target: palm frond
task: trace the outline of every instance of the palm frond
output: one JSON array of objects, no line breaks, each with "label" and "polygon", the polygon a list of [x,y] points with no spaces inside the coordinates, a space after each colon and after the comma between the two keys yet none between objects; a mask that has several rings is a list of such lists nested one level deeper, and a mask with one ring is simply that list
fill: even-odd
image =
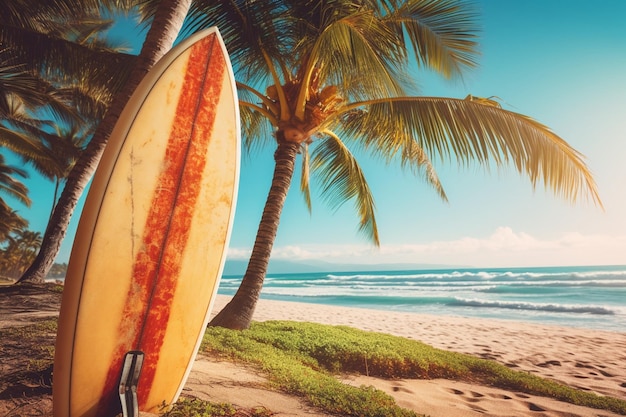
[{"label": "palm frond", "polygon": [[307,72],[320,69],[319,77],[325,84],[339,86],[345,99],[360,100],[364,98],[396,96],[401,95],[409,83],[409,79],[403,76],[402,67],[406,60],[405,53],[396,36],[385,25],[381,25],[371,10],[364,10],[330,22],[323,27],[308,51],[301,46],[295,55],[307,57]]},{"label": "palm frond", "polygon": [[359,231],[363,233],[378,246],[380,244],[375,215],[375,206],[373,196],[366,180],[364,174],[354,156],[341,140],[333,133],[329,131],[323,131],[325,137],[317,143],[312,156],[311,171],[316,173],[322,185],[321,194],[332,207],[337,208],[348,200],[353,199],[360,218],[359,225]]},{"label": "palm frond", "polygon": [[390,9],[384,20],[396,33],[398,37],[403,38],[405,33],[419,65],[429,68],[448,78],[462,75],[464,69],[476,67],[478,29],[476,25],[476,14],[472,10],[469,2],[454,0],[407,0],[397,7]]},{"label": "palm frond", "polygon": [[28,226],[28,221],[21,217],[16,210],[12,210],[1,197],[0,199],[0,242],[6,241],[9,236],[8,236],[11,232],[25,228]]},{"label": "palm frond", "polygon": [[272,132],[272,127],[267,121],[266,117],[255,109],[240,104],[240,115],[244,141],[244,145],[247,150],[252,150],[261,148],[269,144],[276,144]]},{"label": "palm frond", "polygon": [[273,124],[270,121],[269,114],[259,106],[243,99],[240,93],[239,105],[243,142],[244,148],[248,151],[259,149],[271,144],[275,144]]},{"label": "palm frond", "polygon": [[61,81],[80,79],[87,74],[91,83],[104,87],[112,91],[116,91],[124,85],[131,68],[137,58],[134,56],[105,49],[97,49],[90,45],[80,45],[64,39],[52,37],[38,32],[17,27],[0,25],[0,43],[13,46],[9,51],[18,63],[22,64],[21,70],[33,74],[39,74],[43,77],[50,80]]},{"label": "palm frond", "polygon": [[424,178],[429,185],[433,187],[441,199],[447,202],[448,200],[447,196],[436,171],[430,160],[424,151],[415,141],[409,140],[404,144],[401,155],[401,164],[403,168],[407,167],[412,170],[415,175],[421,178]]},{"label": "palm frond", "polygon": [[301,174],[300,189],[303,194],[306,205],[310,214],[312,211],[312,202],[310,192],[310,163],[309,144],[303,144],[301,152],[302,154],[302,163]]},{"label": "palm frond", "polygon": [[[288,28],[290,21],[282,1],[276,0],[253,1],[239,0],[221,1],[199,0],[192,3],[186,27],[186,33],[194,32],[200,29],[215,26],[219,28],[232,61],[238,64],[235,67],[237,79],[249,85],[257,85],[261,83],[274,84],[275,80],[270,81],[266,56],[274,60],[271,64],[278,69],[283,70],[290,67],[283,61],[290,58],[285,46],[293,44],[289,37],[290,32]],[[287,78],[288,73],[281,74]]]},{"label": "palm frond", "polygon": [[27,159],[40,157],[43,150],[41,144],[30,135],[24,132],[19,132],[1,125],[0,126],[0,145],[20,155]]},{"label": "palm frond", "polygon": [[[345,138],[358,146],[362,146],[374,156],[383,159],[387,164],[391,164],[397,160],[403,169],[408,169],[417,177],[424,179],[437,193],[443,201],[448,201],[444,188],[430,159],[424,150],[415,140],[411,132],[395,129],[391,139],[389,132],[389,125],[369,116],[369,112],[361,109],[355,109],[346,114],[342,120],[346,123],[340,128],[346,133]],[[353,128],[358,125],[358,132]],[[359,132],[368,132],[363,135]]]},{"label": "palm frond", "polygon": [[529,117],[478,101],[447,98],[419,97],[406,97],[357,103],[344,107],[344,128],[350,135],[361,138],[366,147],[373,147],[384,153],[397,152],[406,137],[411,137],[432,157],[437,156],[444,160],[456,159],[461,164],[477,162],[487,167],[492,160],[497,166],[513,164],[519,173],[527,174],[534,188],[540,182],[557,195],[574,202],[583,194],[601,205],[596,185],[582,155],[547,127]]},{"label": "palm frond", "polygon": [[104,116],[110,104],[112,97],[111,91],[96,86],[92,86],[82,83],[74,83],[74,84],[55,89],[54,93],[54,97],[59,99],[62,102],[71,103],[77,112],[87,124],[91,123],[94,128]]},{"label": "palm frond", "polygon": [[17,101],[30,109],[42,106],[48,101],[45,92],[42,92],[42,80],[25,71],[25,66],[18,64],[8,49],[0,49],[0,120],[6,118],[8,114],[15,113]]},{"label": "palm frond", "polygon": [[26,171],[18,167],[6,165],[4,156],[0,154],[0,193],[4,193],[11,196],[29,207],[32,201],[28,197],[28,188],[22,183],[13,177],[18,176],[25,178],[29,177]]}]

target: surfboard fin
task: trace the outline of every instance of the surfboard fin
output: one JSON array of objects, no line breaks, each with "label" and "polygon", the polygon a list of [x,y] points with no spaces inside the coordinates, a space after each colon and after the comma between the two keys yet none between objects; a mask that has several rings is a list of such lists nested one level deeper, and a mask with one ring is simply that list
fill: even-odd
[{"label": "surfboard fin", "polygon": [[139,413],[138,407],[137,390],[138,381],[144,358],[144,353],[141,351],[130,351],[126,353],[120,379],[119,389],[119,393],[122,409],[123,417],[138,417]]}]

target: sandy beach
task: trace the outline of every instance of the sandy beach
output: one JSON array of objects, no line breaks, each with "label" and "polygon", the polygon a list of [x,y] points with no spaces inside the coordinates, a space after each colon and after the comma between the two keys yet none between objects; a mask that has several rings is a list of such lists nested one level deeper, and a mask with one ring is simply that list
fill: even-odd
[{"label": "sandy beach", "polygon": [[[512,321],[415,314],[299,303],[260,300],[254,317],[255,321],[280,320],[306,321],[334,325],[346,325],[369,331],[383,332],[421,341],[432,346],[495,360],[515,369],[553,379],[576,388],[626,400],[626,333],[619,333],[538,325]],[[389,380],[353,375],[340,375],[339,379],[348,384],[373,386],[392,395],[400,406],[431,416],[459,417],[484,416],[512,417],[517,416],[601,417],[618,416],[610,412],[572,405],[550,399],[481,385],[449,380]],[[246,365],[199,354],[182,395],[218,402],[228,402],[243,410],[264,406],[275,416],[327,416],[298,398],[270,389],[265,375]],[[53,317],[58,314],[60,294],[51,292],[0,297],[0,328],[26,325],[34,318]],[[0,398],[0,415],[50,415],[52,402],[49,387],[42,387],[39,396],[16,397],[22,388],[18,387],[9,388]],[[19,366],[29,358],[19,354],[19,341],[11,341],[15,346],[16,361],[10,361],[10,350],[2,351],[6,355],[1,372],[12,373],[11,364]],[[225,296],[218,296],[212,312],[217,313],[230,299]],[[27,405],[31,413],[25,413]]]},{"label": "sandy beach", "polygon": [[[281,320],[306,321],[335,325],[345,325],[369,331],[382,332],[421,341],[435,347],[495,360],[513,368],[553,379],[576,388],[626,400],[626,333],[619,333],[538,325],[511,321],[423,315],[311,304],[260,300],[254,317],[254,321]],[[401,406],[432,416],[611,416],[617,414],[563,403],[549,399],[477,385],[445,380],[387,380],[349,375],[342,377],[346,383],[372,385],[393,395]],[[291,397],[287,397],[283,405],[280,395],[269,397],[253,393],[263,385],[263,377],[254,371],[201,357],[196,362],[185,393],[215,400],[217,395],[227,395],[229,401],[242,406],[266,406],[281,416],[296,415],[319,415]],[[218,296],[213,311],[217,312],[229,301],[227,296]],[[252,391],[248,392],[240,387],[236,391],[228,387],[235,383],[247,385]]]}]

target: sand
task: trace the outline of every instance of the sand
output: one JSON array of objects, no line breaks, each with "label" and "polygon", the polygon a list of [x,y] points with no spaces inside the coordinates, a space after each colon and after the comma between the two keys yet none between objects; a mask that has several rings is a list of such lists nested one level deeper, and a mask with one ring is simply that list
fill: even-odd
[{"label": "sand", "polygon": [[[435,347],[495,360],[513,368],[553,379],[576,388],[626,400],[626,333],[609,332],[531,324],[512,321],[428,315],[315,305],[311,304],[260,300],[254,317],[254,321],[281,320],[307,321],[335,325],[346,325],[365,330],[387,333],[421,341]],[[550,399],[478,385],[446,380],[388,380],[348,375],[342,377],[344,382],[356,385],[372,385],[387,392],[396,398],[399,405],[432,416],[616,416],[609,412],[571,405]],[[265,391],[265,378],[251,369],[199,356],[184,393],[218,401],[228,401],[244,407],[264,406],[282,416],[308,415],[323,416],[294,398],[277,393],[270,394]],[[214,307],[216,313],[228,302],[228,297],[219,295]]]},{"label": "sand", "polygon": [[[434,316],[276,301],[260,300],[255,316],[255,321],[278,320],[308,321],[334,325],[347,325],[365,330],[388,333],[421,341],[436,347],[492,359],[514,368],[556,380],[576,388],[626,400],[626,334],[538,325],[510,321]],[[388,380],[351,375],[342,375],[343,382],[358,385],[372,385],[395,397],[399,405],[433,417],[498,416],[556,416],[565,417],[617,416],[610,412],[572,405],[545,398],[478,385],[448,380]],[[184,395],[220,402],[229,402],[244,410],[254,407],[265,407],[278,417],[293,416],[321,417],[325,414],[309,406],[301,399],[269,389],[266,377],[248,366],[199,355],[184,390]],[[22,326],[43,315],[53,317],[58,314],[60,294],[36,289],[22,294],[0,294],[0,327]],[[11,389],[0,398],[0,415],[51,415],[51,394],[42,386],[43,391],[36,397],[31,391],[27,398],[12,398]],[[0,373],[8,372],[27,359],[16,350],[17,360],[12,361],[0,340],[4,357]],[[227,303],[229,297],[219,296],[212,311],[217,312]]]}]

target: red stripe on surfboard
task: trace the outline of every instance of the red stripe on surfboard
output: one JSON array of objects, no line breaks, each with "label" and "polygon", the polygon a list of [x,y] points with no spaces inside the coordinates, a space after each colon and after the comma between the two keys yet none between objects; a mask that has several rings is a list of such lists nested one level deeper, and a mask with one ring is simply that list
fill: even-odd
[{"label": "red stripe on surfboard", "polygon": [[98,408],[98,415],[116,415],[120,409],[117,391],[124,355],[130,350],[141,350],[146,353],[138,387],[139,407],[144,406],[153,382],[166,330],[181,265],[181,256],[185,251],[192,219],[200,190],[207,149],[215,121],[216,109],[226,69],[226,62],[216,41],[216,35],[211,35],[192,46],[172,129],[169,137],[164,161],[165,167],[159,178],[159,187],[155,191],[142,238],[142,248],[137,255],[133,267],[133,275],[119,329],[120,339],[131,341],[120,345],[114,355]]}]

